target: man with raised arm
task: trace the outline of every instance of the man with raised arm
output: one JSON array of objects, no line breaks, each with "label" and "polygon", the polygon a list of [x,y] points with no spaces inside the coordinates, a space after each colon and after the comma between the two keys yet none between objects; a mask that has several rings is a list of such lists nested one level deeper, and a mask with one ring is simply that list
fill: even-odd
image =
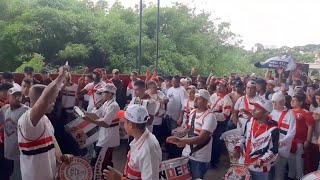
[{"label": "man with raised arm", "polygon": [[47,86],[43,85],[35,85],[31,88],[29,93],[31,108],[24,113],[20,118],[18,122],[18,141],[20,152],[21,175],[23,180],[40,180],[44,179],[49,180],[53,180],[55,176],[57,160],[58,161],[70,163],[72,159],[72,155],[62,155],[60,148],[54,136],[54,130],[52,125],[46,114],[52,111],[57,97],[63,82],[67,76],[68,66],[64,66],[59,69],[59,76],[51,83]]}]

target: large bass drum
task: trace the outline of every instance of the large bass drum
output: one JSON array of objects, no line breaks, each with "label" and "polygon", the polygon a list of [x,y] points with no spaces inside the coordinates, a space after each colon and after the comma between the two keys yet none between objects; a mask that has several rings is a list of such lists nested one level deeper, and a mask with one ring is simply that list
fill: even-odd
[{"label": "large bass drum", "polygon": [[308,174],[302,177],[301,180],[320,180],[320,170],[316,171],[315,171]]},{"label": "large bass drum", "polygon": [[179,157],[181,158],[177,158],[168,160],[162,162],[160,167],[159,178],[161,180],[191,180],[192,178],[191,172],[190,170],[189,163],[188,165],[189,158],[185,157]]},{"label": "large bass drum", "polygon": [[231,165],[231,166],[227,171],[225,174],[224,180],[250,180],[250,178],[251,176],[249,171],[247,167],[243,165],[237,164],[233,164],[235,165]]}]

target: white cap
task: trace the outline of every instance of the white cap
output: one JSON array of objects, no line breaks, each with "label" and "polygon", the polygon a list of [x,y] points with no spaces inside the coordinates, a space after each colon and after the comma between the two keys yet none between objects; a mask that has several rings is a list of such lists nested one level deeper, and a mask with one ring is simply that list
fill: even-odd
[{"label": "white cap", "polygon": [[271,99],[271,101],[275,102],[279,102],[280,101],[285,100],[285,95],[281,92],[278,92],[274,93]]},{"label": "white cap", "polygon": [[271,84],[275,86],[276,86],[276,81],[272,80],[268,80],[267,83],[267,84]]},{"label": "white cap", "polygon": [[187,83],[187,80],[183,78],[181,80],[180,78],[180,83],[185,84]]},{"label": "white cap", "polygon": [[198,91],[195,95],[195,96],[199,96],[204,98],[209,101],[210,101],[210,95],[208,91],[204,89],[202,89],[198,90]]},{"label": "white cap", "polygon": [[134,123],[140,124],[145,123],[149,120],[149,115],[147,110],[144,106],[135,104],[134,105],[130,105],[126,110],[127,111],[118,111],[117,116],[119,118],[126,119]]},{"label": "white cap", "polygon": [[110,83],[107,83],[106,85],[96,91],[100,93],[106,92],[110,92],[114,94],[116,94],[116,91],[117,89],[114,84]]},{"label": "white cap", "polygon": [[249,87],[255,87],[256,85],[255,81],[250,80],[250,82],[249,80],[246,86]]},{"label": "white cap", "polygon": [[21,88],[16,86],[11,88],[8,90],[8,92],[11,96],[12,95],[17,92],[21,92]]},{"label": "white cap", "polygon": [[269,112],[270,113],[272,112],[273,108],[273,107],[272,103],[268,100],[262,99],[264,98],[259,97],[258,100],[258,101],[250,103],[251,104],[258,108],[263,109]]}]

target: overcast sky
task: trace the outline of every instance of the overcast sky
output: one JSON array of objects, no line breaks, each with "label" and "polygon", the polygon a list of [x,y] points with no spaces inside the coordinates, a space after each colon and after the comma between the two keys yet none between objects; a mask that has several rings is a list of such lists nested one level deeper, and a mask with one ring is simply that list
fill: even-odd
[{"label": "overcast sky", "polygon": [[[243,44],[248,50],[256,43],[261,43],[267,46],[277,46],[275,47],[287,46],[291,47],[294,46],[310,44],[320,44],[320,0],[178,0],[178,2],[188,4],[193,7],[196,6],[198,10],[203,9],[212,13],[212,17],[220,17],[223,21],[227,21],[231,23],[231,30],[235,33],[241,35],[244,42]],[[135,4],[139,3],[139,0],[119,0],[126,6],[132,6]],[[174,0],[161,0],[161,6],[170,6]],[[145,3],[154,2],[156,4],[157,0],[144,0]],[[112,3],[116,0],[108,0]]]}]

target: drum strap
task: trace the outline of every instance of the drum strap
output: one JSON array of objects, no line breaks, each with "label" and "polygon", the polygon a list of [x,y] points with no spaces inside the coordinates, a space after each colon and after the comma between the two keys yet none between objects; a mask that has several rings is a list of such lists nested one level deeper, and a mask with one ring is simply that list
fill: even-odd
[{"label": "drum strap", "polygon": [[[192,143],[190,146],[190,149],[191,151],[189,155],[190,156],[197,151],[203,148],[204,147],[210,142],[211,138],[211,136],[205,143],[201,144],[198,144],[195,148]],[[194,128],[196,115],[196,111],[195,111],[192,117],[191,122],[191,127],[188,133],[188,136],[189,138],[194,136]]]}]

